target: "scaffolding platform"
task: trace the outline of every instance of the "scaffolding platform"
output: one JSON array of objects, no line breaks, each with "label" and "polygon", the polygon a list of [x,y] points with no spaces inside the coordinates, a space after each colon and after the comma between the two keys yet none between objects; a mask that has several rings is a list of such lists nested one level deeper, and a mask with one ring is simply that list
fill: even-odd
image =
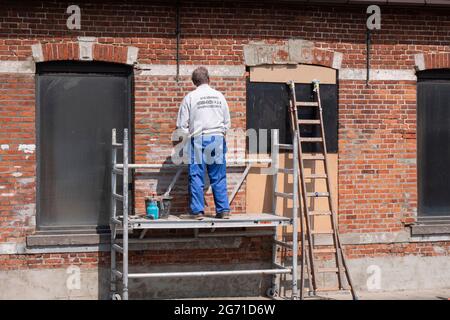
[{"label": "scaffolding platform", "polygon": [[[128,221],[129,229],[189,229],[212,228],[240,228],[263,227],[269,227],[284,226],[292,224],[292,220],[291,218],[265,213],[250,213],[246,214],[231,214],[230,219],[219,219],[212,216],[206,216],[200,221],[186,215],[187,217],[171,215],[167,218],[163,219],[154,220],[141,216],[129,216]],[[119,221],[123,221],[123,216],[118,216]]]}]

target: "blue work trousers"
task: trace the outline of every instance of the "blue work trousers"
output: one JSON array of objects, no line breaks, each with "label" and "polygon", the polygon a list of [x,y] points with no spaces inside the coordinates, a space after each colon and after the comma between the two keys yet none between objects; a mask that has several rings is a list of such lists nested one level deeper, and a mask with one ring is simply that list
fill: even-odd
[{"label": "blue work trousers", "polygon": [[226,162],[225,157],[226,151],[226,141],[222,135],[210,135],[191,138],[190,148],[189,176],[190,208],[192,214],[199,214],[204,212],[204,185],[205,169],[207,171],[212,189],[215,203],[216,213],[222,213],[230,211],[227,192],[226,169]]}]

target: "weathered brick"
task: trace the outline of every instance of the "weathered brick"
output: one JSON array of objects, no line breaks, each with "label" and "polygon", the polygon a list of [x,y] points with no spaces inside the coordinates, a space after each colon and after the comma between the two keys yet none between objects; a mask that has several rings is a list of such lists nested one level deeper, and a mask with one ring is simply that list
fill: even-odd
[{"label": "weathered brick", "polygon": [[[339,222],[341,233],[392,232],[404,230],[404,225],[414,222],[417,205],[416,150],[416,83],[412,81],[374,81],[368,86],[361,80],[341,80],[339,84]],[[257,41],[272,45],[282,45],[291,38],[314,42],[314,50],[305,50],[301,55],[313,55],[313,63],[332,67],[334,52],[343,53],[342,68],[364,69],[366,65],[365,24],[366,13],[363,7],[333,7],[291,4],[248,3],[183,1],[182,6],[180,58],[183,65],[243,65],[243,45]],[[94,0],[82,4],[82,30],[67,31],[65,7],[52,0],[37,4],[18,5],[15,0],[2,1],[0,40],[0,61],[14,60],[25,61],[31,57],[31,45],[41,42],[44,60],[79,60],[78,36],[92,36],[97,38],[93,48],[93,60],[126,63],[128,45],[139,48],[139,64],[176,65],[175,10],[174,5],[127,1],[127,5],[109,2],[107,11],[103,2]],[[27,215],[35,206],[36,180],[24,184],[22,179],[36,179],[36,154],[20,152],[19,145],[35,145],[35,80],[33,75],[2,74],[0,78],[0,145],[8,146],[0,151],[0,242],[23,243],[26,236],[34,232],[33,215]],[[387,8],[383,9],[382,32],[373,33],[371,69],[411,70],[415,67],[415,53],[424,53],[425,68],[450,68],[448,20],[448,11],[429,8]],[[170,138],[179,104],[184,94],[193,88],[189,78],[183,75],[178,83],[173,76],[143,76],[135,69],[134,82],[134,156],[137,163],[161,163],[171,154]],[[237,250],[167,251],[153,251],[132,255],[131,261],[138,263],[177,263],[269,260],[268,238],[260,243],[250,237]],[[71,253],[58,256],[40,255],[0,255],[0,269],[53,267],[75,264],[91,267],[96,264],[108,264],[108,253]],[[212,77],[212,85],[223,91],[229,102],[234,128],[246,128],[246,72],[244,77]],[[435,255],[430,244],[350,245],[347,251],[351,257],[416,254]],[[144,197],[157,188],[164,190],[172,175],[164,172],[156,176],[137,174],[135,196],[136,212],[144,213]],[[175,197],[172,209],[176,212],[185,212],[187,205],[186,175],[182,175],[180,182],[173,191]],[[240,192],[232,206],[233,212],[245,212],[246,192]],[[230,188],[236,182],[239,172],[231,171],[229,178]],[[212,213],[212,196],[207,195],[208,211]],[[277,51],[278,60],[284,61],[287,52]],[[448,242],[439,243],[448,254]]]}]

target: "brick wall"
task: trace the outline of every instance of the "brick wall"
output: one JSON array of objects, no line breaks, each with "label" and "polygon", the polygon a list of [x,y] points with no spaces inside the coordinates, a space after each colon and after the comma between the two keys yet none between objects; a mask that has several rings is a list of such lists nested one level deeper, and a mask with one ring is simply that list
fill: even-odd
[{"label": "brick wall", "polygon": [[417,212],[416,171],[416,87],[414,82],[400,81],[373,81],[368,88],[363,81],[341,81],[339,97],[339,213],[340,228],[342,232],[357,232],[398,231],[404,229],[404,223],[412,223]]},{"label": "brick wall", "polygon": [[[183,249],[179,249],[169,250],[161,248],[139,251],[132,251],[129,256],[129,260],[131,267],[181,264],[223,264],[247,262],[265,262],[270,261],[271,255],[271,245],[270,238],[265,237],[251,238],[243,238],[239,246],[229,248],[193,249],[189,250]],[[72,265],[88,269],[100,267],[108,267],[110,262],[109,252],[75,252],[73,253],[55,253],[33,254],[18,254],[0,255],[0,270],[46,269],[51,268],[66,268]],[[118,263],[122,262],[118,257]]]},{"label": "brick wall", "polygon": [[26,235],[34,231],[35,219],[36,161],[34,149],[35,145],[35,102],[34,77],[30,75],[11,75],[1,74],[0,79],[0,198],[0,243],[19,242],[24,242]]},{"label": "brick wall", "polygon": [[[169,161],[173,146],[171,138],[174,128],[180,102],[187,91],[195,89],[189,77],[182,77],[179,83],[174,83],[174,77],[161,77],[135,76],[135,134],[134,138],[135,148],[135,162],[140,163],[161,163]],[[245,78],[227,77],[212,77],[212,84],[216,89],[222,91],[227,98],[233,129],[245,129]],[[136,198],[137,212],[144,213],[144,197],[150,195],[153,190],[157,190],[159,194],[164,193],[170,182],[174,173],[174,170],[163,170],[157,176],[153,175],[154,179],[150,179],[148,174],[141,173],[137,175]],[[173,190],[175,196],[173,209],[179,213],[186,213],[187,193],[187,178],[184,174]],[[241,192],[233,202],[232,208],[233,212],[243,212],[245,208],[245,194]],[[228,183],[231,188],[236,182],[242,169],[233,168],[229,170]],[[206,211],[213,211],[213,196],[209,194],[206,199],[209,206]],[[233,141],[232,137],[228,135],[229,145],[231,146],[229,156],[233,157]],[[240,141],[236,147],[242,146],[243,141]]]},{"label": "brick wall", "polygon": [[[415,81],[384,80],[374,81],[366,87],[363,79],[342,79],[339,83],[339,186],[340,230],[345,233],[398,232],[415,220],[417,204],[415,113]],[[313,41],[316,48],[343,53],[342,68],[365,69],[365,7],[308,6],[301,4],[278,5],[229,2],[202,3],[184,1],[181,11],[181,41],[180,56],[182,65],[244,65],[243,47],[251,41],[262,41],[269,44],[281,44],[291,37]],[[125,51],[117,49],[117,55],[106,48],[139,47],[138,64],[175,65],[175,7],[168,2],[116,1],[77,1],[82,9],[81,30],[67,30],[65,9],[72,3],[61,1],[24,1],[0,0],[0,61],[30,61],[32,54],[31,44],[42,43],[46,60],[58,57],[76,58],[75,49],[67,51],[67,43],[76,44],[78,35],[97,37],[93,55],[99,60],[124,62]],[[36,186],[35,131],[35,91],[33,74],[0,73],[0,244],[24,244],[26,235],[35,232],[35,190]],[[399,70],[414,70],[416,53],[426,53],[426,66],[445,66],[445,58],[432,59],[432,53],[449,52],[450,28],[449,10],[382,8],[382,30],[373,32],[371,68],[379,69]],[[170,153],[169,136],[174,127],[174,120],[180,99],[192,86],[187,75],[177,83],[173,75],[144,75],[136,68],[134,101],[135,115],[135,162],[163,162]],[[57,255],[0,255],[0,268],[32,268],[34,261],[47,260],[43,265],[75,263],[95,265],[103,254],[74,253]],[[229,102],[234,128],[245,128],[245,74],[239,77],[212,77],[212,85],[224,92]],[[433,248],[432,242],[418,245],[402,244],[365,245],[348,247],[352,257],[382,254],[421,254]],[[143,212],[143,198],[153,189],[163,190],[172,176],[164,171],[156,179],[140,173],[136,178],[136,211]],[[197,255],[196,262],[231,261],[253,259],[244,246],[233,254],[234,259],[223,258],[223,252],[211,250]],[[183,211],[186,206],[186,187],[176,187],[174,193],[177,197],[173,210]],[[245,194],[240,192],[232,208],[239,213],[245,209]],[[171,253],[148,253],[176,263],[179,252]],[[256,246],[255,256],[266,260],[265,246]],[[230,186],[236,179],[237,173],[230,176]],[[436,254],[448,254],[448,250],[438,250]]]}]

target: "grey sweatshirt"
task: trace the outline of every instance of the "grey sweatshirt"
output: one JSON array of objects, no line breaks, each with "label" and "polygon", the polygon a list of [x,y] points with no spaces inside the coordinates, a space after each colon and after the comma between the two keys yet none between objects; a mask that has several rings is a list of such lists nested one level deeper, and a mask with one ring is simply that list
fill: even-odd
[{"label": "grey sweatshirt", "polygon": [[207,84],[202,84],[194,90],[187,94],[184,98],[180,106],[177,119],[177,128],[182,129],[187,135],[196,136],[201,134],[206,135],[224,135],[230,127],[230,115],[228,105],[225,98],[222,93],[212,88]]}]

